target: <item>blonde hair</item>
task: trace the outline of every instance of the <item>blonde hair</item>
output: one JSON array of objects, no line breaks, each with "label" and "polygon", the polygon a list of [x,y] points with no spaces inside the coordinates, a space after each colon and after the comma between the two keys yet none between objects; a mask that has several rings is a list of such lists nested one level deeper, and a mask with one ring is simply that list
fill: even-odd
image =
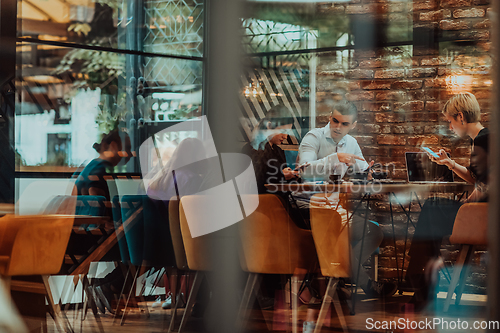
[{"label": "blonde hair", "polygon": [[448,100],[444,106],[442,113],[452,117],[456,120],[459,113],[462,113],[466,122],[469,123],[476,123],[480,121],[480,107],[475,97],[472,93],[466,92],[464,93],[460,93],[454,96]]}]

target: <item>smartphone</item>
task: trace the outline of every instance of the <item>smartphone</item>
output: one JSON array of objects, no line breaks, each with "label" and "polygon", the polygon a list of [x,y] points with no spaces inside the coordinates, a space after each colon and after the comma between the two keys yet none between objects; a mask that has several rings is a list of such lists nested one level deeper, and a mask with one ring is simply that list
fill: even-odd
[{"label": "smartphone", "polygon": [[439,156],[433,151],[427,147],[423,146],[419,147],[424,151],[428,153],[432,156],[436,158],[439,158]]},{"label": "smartphone", "polygon": [[307,162],[303,164],[298,166],[293,170],[296,171],[300,171],[298,170],[302,171],[302,170],[310,165],[311,164]]}]

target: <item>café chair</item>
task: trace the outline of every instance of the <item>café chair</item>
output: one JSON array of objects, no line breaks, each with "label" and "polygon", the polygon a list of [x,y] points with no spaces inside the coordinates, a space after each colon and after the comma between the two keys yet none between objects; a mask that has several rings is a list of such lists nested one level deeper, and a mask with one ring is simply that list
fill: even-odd
[{"label": "caf\u00e9 chair", "polygon": [[[273,194],[260,194],[258,207],[252,214],[239,223],[239,231],[241,239],[241,247],[240,260],[242,269],[249,273],[240,308],[239,320],[244,322],[247,318],[242,314],[248,307],[257,291],[263,274],[276,274],[284,276],[293,276],[290,280],[292,294],[298,295],[298,282],[295,274],[299,268],[303,272],[314,272],[318,265],[316,251],[311,231],[298,228],[290,217],[280,198]],[[298,311],[297,296],[292,298],[292,329],[294,333],[297,329]],[[288,312],[285,318],[289,318]]]},{"label": "caf\u00e9 chair", "polygon": [[[191,207],[198,206],[196,203],[203,199],[203,195],[192,195],[182,197],[179,207],[179,223],[182,236],[182,241],[184,246],[187,265],[190,271],[195,271],[195,275],[184,312],[177,332],[181,333],[184,329],[193,309],[197,295],[203,279],[205,272],[211,271],[216,266],[211,255],[211,247],[215,240],[213,233],[193,238],[188,225],[186,215],[183,206],[186,202]],[[206,222],[205,216],[203,211],[199,210],[192,215],[193,220],[197,220],[202,222]],[[178,249],[178,246],[173,247]],[[174,238],[176,237],[174,232]]]},{"label": "caf\u00e9 chair", "polygon": [[[44,215],[30,215],[24,216],[6,215],[0,219],[0,276],[7,286],[11,287],[11,276],[22,276],[41,275],[50,312],[59,330],[63,330],[60,320],[61,316],[65,318],[65,331],[73,331],[69,322],[58,306],[54,301],[48,279],[50,275],[59,273],[64,257],[73,225],[74,217],[70,216]],[[16,290],[38,289],[32,288],[33,283],[27,282],[16,282]]]},{"label": "caf\u00e9 chair", "polygon": [[[169,200],[169,207],[168,211],[169,215],[169,225],[177,270],[174,271],[172,275],[172,313],[170,322],[168,332],[172,332],[175,326],[175,322],[181,291],[180,289],[181,285],[181,277],[183,273],[188,273],[185,275],[189,276],[189,269],[183,240],[181,231],[179,206],[180,202],[175,196]],[[186,289],[188,284],[189,278],[186,278]]]},{"label": "caf\u00e9 chair", "polygon": [[[105,196],[79,195],[81,196],[67,195],[57,195],[50,200],[43,212],[44,215],[77,215],[100,216],[106,216],[108,208]],[[89,304],[97,320],[98,319],[97,304],[98,300],[94,297],[88,277],[95,275],[95,271],[87,272],[81,275],[79,274],[74,276],[72,289],[65,283],[62,289],[61,296],[61,300],[67,299],[68,295],[73,295],[79,282],[82,282],[82,299],[85,297],[84,292],[87,297],[87,302],[84,302],[83,316],[85,316]],[[79,226],[74,226],[72,232],[76,234],[81,234],[104,235],[102,230],[94,228],[88,225],[81,225]],[[82,262],[84,257],[77,260],[72,251],[76,250],[80,251],[81,249],[73,249],[69,246],[66,252],[73,262],[73,266],[69,269],[69,273]],[[90,248],[88,252],[93,251]]]},{"label": "caf\u00e9 chair", "polygon": [[452,299],[453,293],[456,293],[455,305],[459,305],[465,284],[465,280],[468,274],[468,269],[472,261],[472,257],[476,246],[486,246],[488,242],[487,240],[488,218],[488,203],[466,203],[459,208],[453,228],[452,234],[449,239],[450,244],[459,244],[461,247],[458,259],[454,266],[453,274],[448,291],[444,306],[444,312],[448,312]]},{"label": "caf\u00e9 chair", "polygon": [[345,278],[350,276],[351,269],[350,258],[350,247],[349,228],[348,224],[343,224],[341,216],[336,210],[317,207],[311,207],[310,211],[311,229],[321,270],[322,275],[329,278],[329,282],[323,299],[316,326],[314,333],[320,333],[329,305],[333,302],[338,317],[344,332],[347,332],[347,327],[343,312],[336,293],[336,288],[340,278]]}]

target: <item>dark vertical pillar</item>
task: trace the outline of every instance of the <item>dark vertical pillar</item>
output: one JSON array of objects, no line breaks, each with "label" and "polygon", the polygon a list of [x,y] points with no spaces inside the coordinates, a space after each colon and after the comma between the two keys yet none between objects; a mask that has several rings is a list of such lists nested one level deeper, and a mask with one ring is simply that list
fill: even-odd
[{"label": "dark vertical pillar", "polygon": [[[205,6],[204,27],[205,31],[204,46],[204,111],[207,116],[216,147],[219,153],[228,152],[238,152],[240,148],[237,141],[238,135],[238,102],[240,66],[240,16],[241,0],[205,0]],[[211,254],[215,260],[216,266],[210,284],[212,291],[211,303],[208,309],[207,330],[214,332],[235,332],[237,312],[239,306],[237,292],[241,285],[241,270],[238,258],[238,242],[237,225],[216,232],[211,248]]]},{"label": "dark vertical pillar", "polygon": [[0,202],[14,202],[15,180],[15,147],[14,136],[15,90],[14,81],[16,70],[16,34],[17,4],[16,0],[6,0],[0,2],[0,46],[0,62],[3,66],[0,66],[0,166]]},{"label": "dark vertical pillar", "polygon": [[[500,80],[500,69],[497,61],[495,61],[492,76],[494,84],[492,86],[492,103],[490,123],[490,129],[491,133],[490,138],[491,142],[490,147],[490,166],[492,171],[490,174],[490,193],[489,218],[489,239],[488,284],[488,320],[496,321],[500,321],[500,284],[497,282],[500,281],[500,244],[498,241],[500,238],[500,205],[497,204],[500,198],[500,177],[496,170],[500,170],[500,155],[496,153],[500,148],[500,137],[499,133],[500,127],[500,88],[499,84]],[[497,60],[500,55],[500,37],[498,15],[500,8],[500,2],[494,0],[492,14],[497,16],[492,19],[493,25],[491,32],[492,33],[493,51],[492,58]],[[499,328],[489,328],[487,332],[497,332]]]}]

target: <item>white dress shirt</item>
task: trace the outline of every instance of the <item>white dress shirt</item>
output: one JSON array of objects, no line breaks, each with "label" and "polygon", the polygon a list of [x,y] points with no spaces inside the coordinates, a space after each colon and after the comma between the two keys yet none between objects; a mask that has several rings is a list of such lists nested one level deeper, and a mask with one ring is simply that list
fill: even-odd
[{"label": "white dress shirt", "polygon": [[[339,142],[335,142],[331,136],[330,127],[329,122],[325,127],[313,129],[306,134],[301,143],[299,149],[299,165],[310,162],[310,166],[306,167],[301,175],[304,180],[309,181],[327,180],[331,174],[337,174],[343,177],[347,171],[348,167],[345,163],[341,163],[338,158],[337,153],[347,153],[356,155],[364,159],[362,152],[355,138],[347,134]],[[367,169],[369,165],[366,161],[356,160],[353,166],[354,172],[359,172]]]}]

